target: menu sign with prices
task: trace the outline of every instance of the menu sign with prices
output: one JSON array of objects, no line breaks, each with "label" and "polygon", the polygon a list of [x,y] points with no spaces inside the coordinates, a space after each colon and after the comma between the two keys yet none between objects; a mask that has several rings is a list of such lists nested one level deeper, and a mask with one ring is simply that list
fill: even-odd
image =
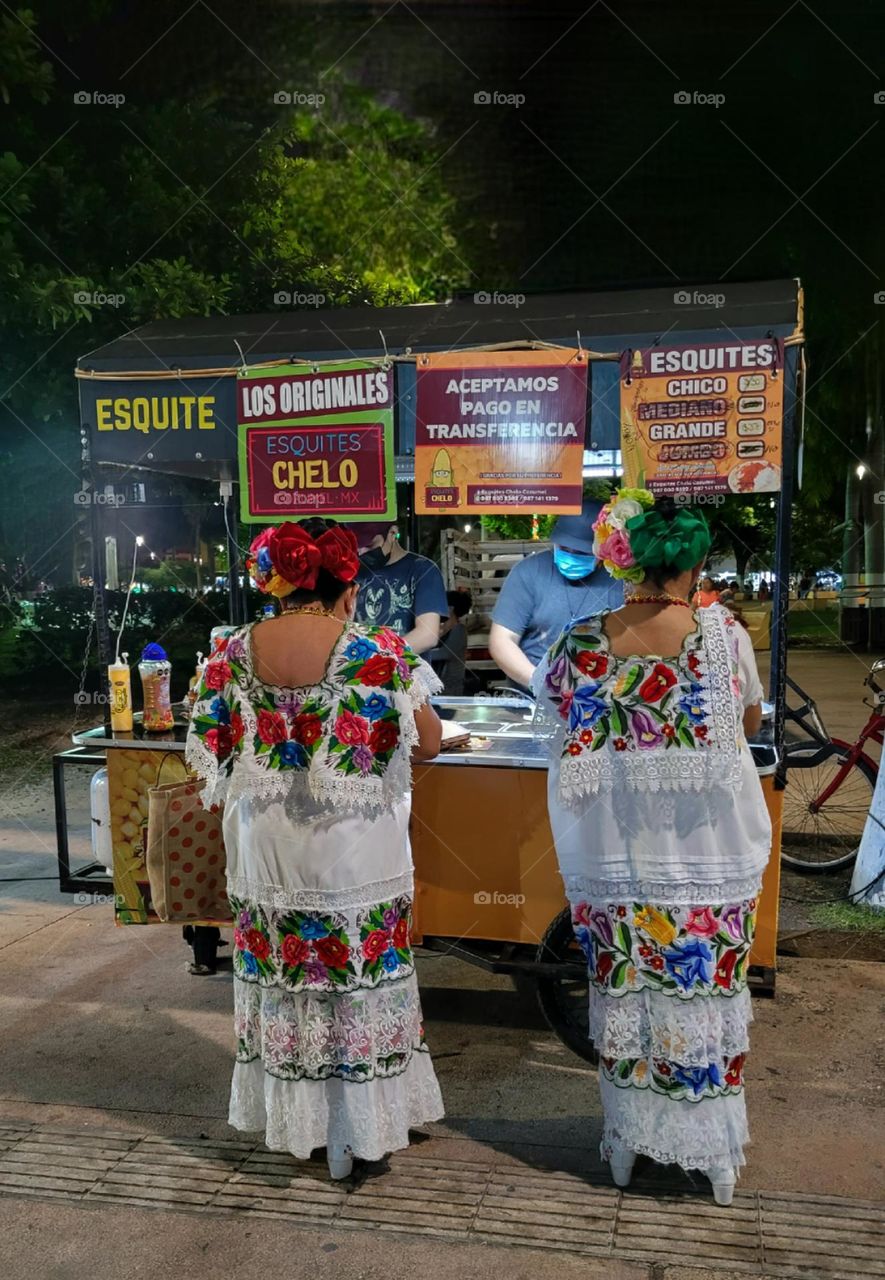
[{"label": "menu sign with prices", "polygon": [[627,352],[622,362],[620,389],[621,441],[625,484],[661,494],[695,495],[724,493],[745,494],[776,492],[781,488],[783,406],[783,346],[781,340],[767,338],[664,348],[644,348]]},{"label": "menu sign with prices", "polygon": [[273,523],[315,515],[330,516],[340,521],[395,518],[396,508],[393,445],[393,371],[388,368],[349,361],[319,366],[287,365],[244,372],[237,381],[237,406],[242,520],[253,523]]},{"label": "menu sign with prices", "polygon": [[416,511],[420,514],[580,513],[582,500],[582,476],[587,400],[587,353],[572,348],[538,351],[432,353],[418,357],[415,468]]}]

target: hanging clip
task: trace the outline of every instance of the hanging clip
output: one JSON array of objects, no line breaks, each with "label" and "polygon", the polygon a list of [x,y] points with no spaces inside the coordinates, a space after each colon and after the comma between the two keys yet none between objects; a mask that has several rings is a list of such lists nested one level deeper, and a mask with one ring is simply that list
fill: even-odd
[{"label": "hanging clip", "polygon": [[391,361],[384,333],[380,329],[378,330],[384,350],[384,357],[382,363],[382,368],[386,370],[391,367]]},{"label": "hanging clip", "polygon": [[234,339],[234,343],[238,350],[239,351],[241,363],[239,373],[241,377],[248,369],[248,367],[243,350],[238,340]]}]

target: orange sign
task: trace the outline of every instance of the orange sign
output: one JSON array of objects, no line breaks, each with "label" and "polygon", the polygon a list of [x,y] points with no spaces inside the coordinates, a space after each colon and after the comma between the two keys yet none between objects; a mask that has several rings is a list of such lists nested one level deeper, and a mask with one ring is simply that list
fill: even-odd
[{"label": "orange sign", "polygon": [[637,349],[626,354],[621,371],[621,442],[625,484],[661,493],[688,495],[776,492],[781,488],[783,400],[783,348],[780,340],[766,338],[678,347]]},{"label": "orange sign", "polygon": [[545,351],[471,352],[429,354],[418,356],[415,467],[416,510],[420,514],[458,513],[467,514],[558,512],[580,513],[582,500],[582,476],[587,396],[587,353],[569,348]]}]

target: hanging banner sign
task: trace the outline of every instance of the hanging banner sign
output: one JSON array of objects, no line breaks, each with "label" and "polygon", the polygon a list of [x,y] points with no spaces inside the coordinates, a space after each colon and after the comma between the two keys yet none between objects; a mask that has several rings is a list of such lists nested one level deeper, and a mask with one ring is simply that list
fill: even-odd
[{"label": "hanging banner sign", "polygon": [[233,377],[187,378],[186,372],[176,379],[140,380],[78,379],[82,422],[90,428],[92,459],[97,462],[117,462],[163,470],[163,463],[233,462],[236,451],[236,424]]},{"label": "hanging banner sign", "polygon": [[582,500],[582,473],[587,403],[587,354],[570,348],[551,351],[451,352],[418,356],[417,365],[415,476],[416,510],[419,514],[461,513],[469,514],[557,512],[571,514],[580,513]]},{"label": "hanging banner sign", "polygon": [[395,479],[393,449],[393,371],[355,360],[317,366],[285,365],[245,372],[237,379],[237,412],[239,439],[241,518],[246,522],[274,523],[315,515],[331,516],[338,520],[394,519],[396,515]]},{"label": "hanging banner sign", "polygon": [[622,363],[620,391],[621,441],[625,485],[645,488],[653,492],[687,496],[724,493],[748,494],[780,491],[781,482],[783,407],[783,345],[779,338],[639,349],[627,353]]}]

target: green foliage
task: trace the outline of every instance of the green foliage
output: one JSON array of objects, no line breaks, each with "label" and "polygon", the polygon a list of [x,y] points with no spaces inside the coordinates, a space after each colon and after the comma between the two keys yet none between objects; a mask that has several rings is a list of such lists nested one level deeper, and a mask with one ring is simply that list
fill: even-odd
[{"label": "green foliage", "polygon": [[[77,392],[71,371],[77,356],[147,321],[185,316],[274,311],[276,291],[323,295],[326,305],[386,304],[436,299],[465,284],[470,274],[458,251],[437,141],[426,124],[379,103],[369,92],[330,73],[323,78],[324,106],[275,107],[272,93],[285,81],[308,86],[317,77],[310,44],[292,38],[290,20],[265,14],[259,37],[270,46],[272,26],[286,38],[274,51],[275,75],[256,56],[244,78],[231,10],[197,11],[188,22],[160,3],[127,11],[124,27],[133,50],[153,50],[158,33],[174,25],[177,56],[156,55],[139,61],[124,84],[126,108],[78,105],[44,56],[43,40],[61,63],[82,70],[104,67],[109,42],[119,38],[120,5],[94,0],[72,8],[65,0],[45,0],[38,11],[0,12],[0,94],[11,106],[0,118],[0,267],[0,385],[7,389],[0,410],[0,464],[15,478],[0,509],[0,557],[26,557],[35,577],[70,578],[76,519],[72,495],[80,486]],[[94,301],[96,295],[123,295],[116,304]]]},{"label": "green foliage", "polygon": [[770,570],[773,560],[775,536],[775,511],[768,497],[749,498],[727,495],[718,507],[706,506],[700,509],[708,521],[712,537],[710,558],[733,556],[736,562],[738,577],[742,578],[749,569]]},{"label": "green foliage", "polygon": [[[144,646],[150,642],[162,643],[173,663],[174,689],[192,673],[196,651],[208,652],[210,630],[228,620],[227,594],[223,592],[209,592],[196,596],[170,591],[153,591],[131,597],[121,651],[128,652],[130,664],[135,665]],[[75,686],[82,666],[92,618],[92,589],[71,586],[49,592],[35,599],[31,624],[19,627],[15,642],[15,680],[26,684],[38,678],[46,683]],[[112,637],[116,637],[125,601],[125,592],[108,592],[108,606]],[[94,633],[90,645],[90,669],[94,672],[96,665],[96,646]]]},{"label": "green foliage", "polygon": [[36,35],[37,20],[32,10],[20,9],[14,13],[10,10],[0,18],[0,96],[7,106],[18,90],[40,104],[48,101],[53,79],[52,67],[43,57]]},{"label": "green foliage", "polygon": [[179,591],[197,586],[197,567],[192,560],[183,561],[174,559],[166,559],[155,568],[147,568],[139,571],[139,577],[153,590],[169,591],[174,590]]},{"label": "green foliage", "polygon": [[803,647],[808,648],[843,648],[839,635],[839,607],[835,605],[831,608],[810,610],[791,609],[788,614],[787,626],[789,644],[791,648]]},{"label": "green foliage", "polygon": [[836,930],[846,930],[878,934],[885,934],[885,912],[865,904],[856,904],[849,902],[815,904],[810,907],[808,914],[811,921],[826,928]]},{"label": "green foliage", "polygon": [[[482,516],[482,525],[485,537],[501,539],[528,540],[532,539],[532,529],[533,517],[529,515],[499,515],[491,514]],[[541,515],[538,521],[538,535],[540,539],[547,539],[555,519],[554,515]]]}]

